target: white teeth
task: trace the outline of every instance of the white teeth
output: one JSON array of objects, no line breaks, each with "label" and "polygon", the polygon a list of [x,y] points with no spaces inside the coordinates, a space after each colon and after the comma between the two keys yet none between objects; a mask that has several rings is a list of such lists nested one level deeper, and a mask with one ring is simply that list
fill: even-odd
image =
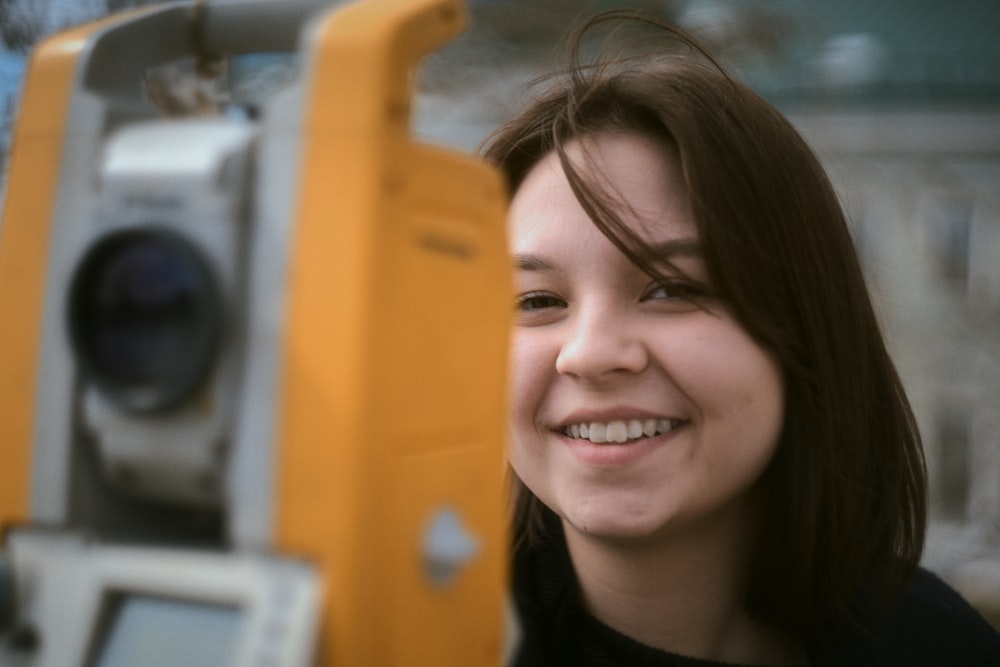
[{"label": "white teeth", "polygon": [[649,437],[671,431],[682,423],[680,420],[666,419],[652,419],[640,420],[618,420],[607,423],[593,422],[568,425],[564,430],[564,434],[571,438],[578,439],[586,439],[595,444],[612,443],[623,443],[645,437]]},{"label": "white teeth", "polygon": [[624,443],[629,439],[628,428],[624,421],[617,421],[607,424],[607,441],[617,443]]}]

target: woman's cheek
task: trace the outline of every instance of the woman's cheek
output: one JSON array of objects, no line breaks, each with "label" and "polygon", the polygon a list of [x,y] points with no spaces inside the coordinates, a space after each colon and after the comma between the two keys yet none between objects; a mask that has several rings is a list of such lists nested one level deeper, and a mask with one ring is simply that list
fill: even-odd
[{"label": "woman's cheek", "polygon": [[510,368],[511,412],[512,426],[516,429],[523,429],[530,426],[542,402],[547,384],[546,378],[554,372],[554,356],[550,360],[536,339],[529,334],[515,331],[513,334],[510,358]]}]

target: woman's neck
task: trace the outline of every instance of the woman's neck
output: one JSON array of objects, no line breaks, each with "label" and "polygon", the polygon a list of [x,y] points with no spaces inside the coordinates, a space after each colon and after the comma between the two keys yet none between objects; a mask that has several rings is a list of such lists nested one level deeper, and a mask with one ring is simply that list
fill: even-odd
[{"label": "woman's neck", "polygon": [[747,664],[791,664],[803,662],[801,653],[775,633],[753,621],[744,609],[746,579],[754,521],[743,512],[729,512],[727,516],[673,534],[641,540],[613,540],[590,536],[563,522],[567,543],[579,583],[583,604],[592,615],[610,627],[644,644],[675,653],[704,659]]}]

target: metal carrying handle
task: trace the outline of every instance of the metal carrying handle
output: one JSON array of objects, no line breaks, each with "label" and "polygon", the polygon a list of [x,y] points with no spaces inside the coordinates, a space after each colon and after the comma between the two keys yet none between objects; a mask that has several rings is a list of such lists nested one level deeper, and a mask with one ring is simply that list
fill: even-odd
[{"label": "metal carrying handle", "polygon": [[106,26],[89,34],[82,78],[87,88],[101,95],[127,98],[134,94],[136,81],[140,81],[148,68],[186,57],[196,57],[202,64],[226,55],[273,52],[284,53],[297,51],[302,28],[313,16],[334,6],[334,0],[184,0],[141,9],[128,16],[116,17]]},{"label": "metal carrying handle", "polygon": [[314,15],[335,5],[335,0],[197,0],[194,7],[195,46],[198,51],[208,56],[257,52],[288,52],[296,49],[302,27]]},{"label": "metal carrying handle", "polygon": [[406,34],[397,53],[403,59],[396,64],[406,68],[417,58],[442,45],[460,32],[464,24],[461,0],[365,0],[361,2],[341,3],[336,0],[184,0],[137,10],[131,16],[119,17],[88,35],[82,75],[85,87],[103,96],[127,99],[135,94],[135,82],[141,80],[148,68],[186,57],[194,57],[207,66],[224,55],[294,52],[302,46],[299,42],[304,27],[312,18],[343,3],[337,17],[343,17],[339,34],[355,36],[363,34],[377,41],[388,38],[373,25],[374,16]]}]

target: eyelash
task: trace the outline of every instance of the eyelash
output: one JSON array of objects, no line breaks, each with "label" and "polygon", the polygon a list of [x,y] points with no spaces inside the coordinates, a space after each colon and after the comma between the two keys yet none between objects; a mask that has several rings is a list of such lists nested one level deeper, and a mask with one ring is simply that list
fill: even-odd
[{"label": "eyelash", "polygon": [[[682,280],[674,280],[663,283],[654,283],[645,291],[642,297],[643,301],[654,299],[675,300],[690,299],[704,295],[704,290],[693,283]],[[654,293],[663,290],[667,292],[664,297],[653,297]]]},{"label": "eyelash", "polygon": [[[695,284],[681,280],[675,280],[664,283],[656,283],[647,288],[641,297],[641,301],[655,300],[674,301],[693,299],[703,295],[704,291]],[[530,312],[566,306],[564,300],[548,292],[530,292],[517,297],[515,306],[517,311]],[[654,296],[658,291],[666,291],[665,295],[661,297]]]},{"label": "eyelash", "polygon": [[[520,311],[536,311],[548,308],[564,306],[565,302],[561,299],[547,292],[533,292],[521,295],[516,300],[516,309]],[[541,301],[547,302],[544,305],[540,304]]]}]

